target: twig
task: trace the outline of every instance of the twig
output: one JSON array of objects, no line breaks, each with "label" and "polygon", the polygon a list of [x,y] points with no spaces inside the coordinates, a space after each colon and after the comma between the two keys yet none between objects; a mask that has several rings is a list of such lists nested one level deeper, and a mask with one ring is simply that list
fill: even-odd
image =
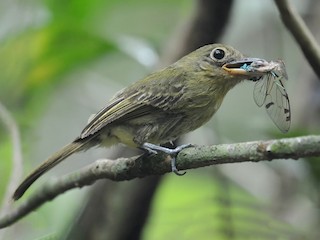
[{"label": "twig", "polygon": [[294,37],[300,46],[307,60],[319,78],[320,78],[320,49],[319,45],[314,37],[308,28],[303,20],[297,12],[293,5],[290,4],[288,0],[274,0],[277,6],[281,16],[282,21]]},{"label": "twig", "polygon": [[[153,156],[148,156],[141,157],[137,156],[129,158],[122,158],[115,160],[99,160],[75,173],[62,177],[58,180],[49,182],[37,191],[26,201],[6,215],[0,218],[0,228],[6,227],[12,224],[42,205],[68,190],[93,184],[96,180],[103,179],[108,179],[116,181],[122,181],[170,172],[170,159],[166,158],[161,154]],[[266,141],[260,141],[231,144],[226,144],[210,146],[193,147],[183,150],[177,157],[178,168],[182,170],[186,169],[197,168],[211,165],[227,163],[252,162],[257,162],[265,160],[286,159],[296,159],[304,157],[320,156],[320,136],[309,136],[305,137],[300,137]]]},{"label": "twig", "polygon": [[22,175],[22,156],[20,136],[19,130],[17,125],[9,112],[1,102],[0,103],[0,119],[4,124],[6,128],[10,134],[13,148],[13,152],[12,163],[13,164],[12,171],[8,185],[6,191],[1,209],[1,213],[2,215],[9,211],[12,193],[14,192],[15,188],[21,179]]},{"label": "twig", "polygon": [[[8,131],[11,137],[12,147],[12,169],[10,178],[2,202],[1,210],[0,211],[1,215],[5,215],[5,214],[9,213],[12,206],[12,201],[10,201],[13,192],[15,188],[21,179],[22,175],[22,156],[20,136],[19,130],[17,125],[14,119],[4,105],[0,101],[0,119],[4,124],[5,127]],[[5,232],[1,231],[0,235],[0,239],[3,239]]]}]

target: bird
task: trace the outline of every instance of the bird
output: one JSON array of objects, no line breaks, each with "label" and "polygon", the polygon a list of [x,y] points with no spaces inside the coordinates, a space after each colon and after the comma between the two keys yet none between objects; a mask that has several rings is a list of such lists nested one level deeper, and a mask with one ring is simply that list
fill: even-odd
[{"label": "bird", "polygon": [[109,147],[115,144],[121,143],[130,147],[140,148],[150,153],[163,152],[170,155],[172,172],[181,175],[176,168],[175,157],[180,151],[191,145],[183,145],[172,149],[161,146],[162,144],[173,141],[182,135],[194,130],[206,123],[220,107],[227,92],[243,80],[257,79],[257,73],[245,71],[241,68],[244,64],[249,65],[258,58],[248,58],[234,48],[228,45],[216,43],[203,46],[183,57],[178,61],[163,69],[157,71],[133,83],[119,92],[96,114],[90,120],[79,135],[74,140],[52,155],[26,177],[18,187],[12,196],[15,201],[21,198],[29,187],[42,175],[74,153],[84,151],[94,146],[103,147]]}]

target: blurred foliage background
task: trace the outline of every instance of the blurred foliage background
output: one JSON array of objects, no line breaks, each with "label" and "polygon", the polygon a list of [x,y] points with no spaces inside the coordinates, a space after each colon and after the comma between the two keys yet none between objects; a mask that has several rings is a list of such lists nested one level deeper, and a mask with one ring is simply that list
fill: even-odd
[{"label": "blurred foliage background", "polygon": [[[12,113],[19,125],[22,137],[25,175],[49,155],[76,137],[85,125],[90,115],[97,111],[121,88],[143,77],[155,69],[168,64],[194,47],[188,41],[196,40],[198,30],[210,33],[205,24],[188,33],[202,6],[212,5],[206,1],[158,0],[154,1],[74,0],[68,1],[54,0],[0,0],[0,100]],[[316,158],[296,161],[275,161],[268,163],[245,163],[216,166],[190,171],[182,178],[170,174],[127,182],[115,183],[108,181],[101,181],[90,187],[71,191],[59,197],[5,230],[4,239],[185,239],[317,239],[320,213],[319,208],[319,165]],[[228,94],[220,110],[207,125],[187,136],[183,141],[198,144],[213,144],[276,138],[319,133],[319,83],[294,40],[281,23],[276,7],[272,1],[238,0],[222,2],[224,11],[212,11],[212,15],[221,14],[212,24],[221,24],[221,31],[207,41],[218,41],[232,45],[248,55],[273,60],[280,58],[285,61],[289,77],[287,86],[292,108],[292,128],[287,136],[281,135],[263,110],[255,105],[252,96],[253,84],[249,82],[238,86]],[[96,149],[74,156],[48,173],[36,183],[30,192],[49,179],[74,171],[96,159],[104,157],[111,158],[131,154],[125,149],[115,147],[111,149]],[[4,195],[11,167],[11,146],[7,132],[0,123],[0,197]],[[320,5],[317,0],[292,1],[316,37],[320,34],[318,27]]]}]

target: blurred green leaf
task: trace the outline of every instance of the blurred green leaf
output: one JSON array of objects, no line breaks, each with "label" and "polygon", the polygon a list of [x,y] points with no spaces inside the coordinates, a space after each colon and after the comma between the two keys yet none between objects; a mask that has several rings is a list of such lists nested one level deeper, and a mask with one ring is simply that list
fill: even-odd
[{"label": "blurred green leaf", "polygon": [[144,232],[144,239],[162,240],[163,239],[226,239],[292,239],[303,236],[298,230],[270,215],[265,207],[255,198],[228,180],[224,178],[215,177],[213,178],[208,175],[188,173],[188,176],[181,178],[171,175],[166,177],[156,195],[149,221]]},{"label": "blurred green leaf", "polygon": [[[0,63],[1,67],[4,71],[0,79],[2,86],[0,92],[2,101],[7,102],[11,105],[15,103],[21,104],[21,99],[25,103],[25,97],[35,94],[38,91],[42,91],[49,87],[51,87],[59,81],[62,74],[72,70],[93,59],[103,55],[115,49],[113,43],[83,31],[76,29],[69,28],[59,25],[52,25],[37,32],[27,33],[23,36],[11,41],[2,51],[2,55],[6,56]],[[16,52],[19,48],[19,53]]]}]

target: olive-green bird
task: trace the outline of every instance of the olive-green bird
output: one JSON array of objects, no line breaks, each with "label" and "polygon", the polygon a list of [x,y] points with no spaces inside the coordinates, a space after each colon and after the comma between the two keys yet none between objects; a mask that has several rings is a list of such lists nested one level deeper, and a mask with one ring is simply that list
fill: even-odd
[{"label": "olive-green bird", "polygon": [[250,64],[258,59],[246,58],[238,51],[230,46],[219,44],[211,44],[200,48],[182,58],[173,64],[142,79],[132,84],[115,95],[104,108],[99,111],[90,121],[77,138],[50,157],[30,174],[21,184],[14,193],[13,200],[19,199],[36,179],[75,152],[86,150],[94,146],[109,146],[119,143],[132,147],[138,147],[153,153],[160,151],[172,155],[172,171],[179,174],[175,165],[175,157],[181,149],[189,146],[185,145],[172,149],[163,147],[159,145],[175,140],[180,136],[198,128],[208,121],[219,108],[227,92],[244,79],[256,78],[256,74],[239,69],[244,64]]}]

